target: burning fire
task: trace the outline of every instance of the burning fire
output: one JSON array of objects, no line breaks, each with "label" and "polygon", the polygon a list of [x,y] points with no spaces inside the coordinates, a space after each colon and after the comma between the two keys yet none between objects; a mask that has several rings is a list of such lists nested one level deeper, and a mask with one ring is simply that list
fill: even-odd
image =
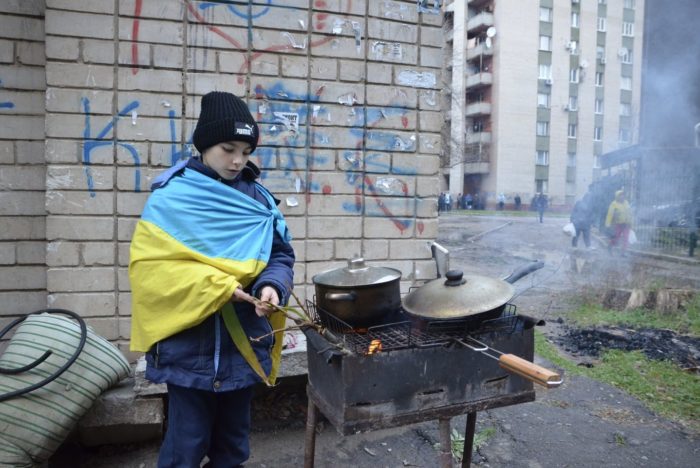
[{"label": "burning fire", "polygon": [[381,340],[377,339],[373,339],[370,344],[368,350],[367,354],[369,355],[383,351],[382,350],[382,345]]}]

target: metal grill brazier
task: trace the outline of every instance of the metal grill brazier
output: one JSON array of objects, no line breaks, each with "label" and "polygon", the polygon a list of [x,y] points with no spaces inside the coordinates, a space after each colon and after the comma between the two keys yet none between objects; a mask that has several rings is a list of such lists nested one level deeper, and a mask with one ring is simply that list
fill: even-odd
[{"label": "metal grill brazier", "polygon": [[324,331],[322,335],[313,329],[307,329],[308,403],[305,456],[305,467],[314,467],[315,429],[318,410],[324,415],[340,434],[344,435],[438,419],[441,445],[441,466],[451,466],[450,418],[467,413],[463,466],[470,465],[477,411],[532,401],[535,397],[532,381],[506,371],[492,354],[477,351],[495,350],[516,355],[528,361],[533,361],[535,320],[516,314],[515,306],[508,304],[500,318],[484,321],[465,320],[433,321],[412,320],[400,310],[394,312],[380,325],[364,329],[355,329],[331,314],[309,303],[308,308],[314,320]]}]

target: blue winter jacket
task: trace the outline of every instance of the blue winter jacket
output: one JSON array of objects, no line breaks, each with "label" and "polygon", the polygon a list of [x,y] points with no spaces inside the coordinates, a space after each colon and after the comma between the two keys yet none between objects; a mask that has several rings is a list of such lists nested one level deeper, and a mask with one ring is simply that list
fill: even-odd
[{"label": "blue winter jacket", "polygon": [[[218,392],[235,390],[250,386],[261,381],[238,351],[225,327],[220,313],[216,312],[202,323],[159,342],[146,353],[146,378],[157,383],[168,383],[184,387]],[[257,297],[263,286],[273,286],[277,291],[282,304],[286,304],[289,298],[293,277],[294,252],[290,244],[284,242],[274,229],[272,253],[266,267],[256,280],[246,291]],[[186,166],[232,187],[269,207],[268,201],[255,189],[255,180],[260,174],[259,169],[250,161],[237,177],[230,181],[220,178],[217,173],[205,165],[198,158],[193,158],[172,168],[154,181],[153,190],[166,183],[170,178],[179,176]],[[235,302],[234,307],[247,337],[258,337],[272,332],[267,318],[257,316],[253,305],[243,302]],[[251,344],[266,374],[270,373],[271,363],[270,352],[275,340],[271,334],[263,340]]]}]

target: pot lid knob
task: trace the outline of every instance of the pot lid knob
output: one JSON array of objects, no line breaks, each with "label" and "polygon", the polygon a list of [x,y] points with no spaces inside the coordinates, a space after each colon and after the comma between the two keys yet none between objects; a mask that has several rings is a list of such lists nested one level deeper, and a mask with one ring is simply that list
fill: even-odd
[{"label": "pot lid knob", "polygon": [[349,272],[354,272],[358,271],[367,270],[368,268],[365,263],[365,259],[361,257],[357,257],[348,260],[347,263],[348,264],[347,269]]},{"label": "pot lid knob", "polygon": [[452,287],[461,285],[467,282],[463,277],[463,272],[460,270],[450,270],[445,273],[447,279],[444,281],[445,286],[450,286]]}]

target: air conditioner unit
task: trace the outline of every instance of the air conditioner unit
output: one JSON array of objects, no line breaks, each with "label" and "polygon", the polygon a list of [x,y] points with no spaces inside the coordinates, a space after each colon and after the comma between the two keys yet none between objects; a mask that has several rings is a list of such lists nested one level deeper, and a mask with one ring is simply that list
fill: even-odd
[{"label": "air conditioner unit", "polygon": [[546,79],[545,82],[546,85],[551,86],[553,84],[553,80],[551,79]]}]

